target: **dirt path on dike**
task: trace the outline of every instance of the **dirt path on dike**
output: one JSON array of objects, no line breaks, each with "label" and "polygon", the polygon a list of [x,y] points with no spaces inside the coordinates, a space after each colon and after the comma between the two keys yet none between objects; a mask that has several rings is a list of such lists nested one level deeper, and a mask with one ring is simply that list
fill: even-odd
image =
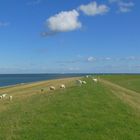
[{"label": "dirt path on dike", "polygon": [[107,80],[102,79],[98,79],[100,80],[98,81],[107,87],[109,87],[109,88],[112,92],[113,93],[124,102],[128,104],[132,107],[140,112],[140,93],[137,92],[126,88],[111,82]]}]

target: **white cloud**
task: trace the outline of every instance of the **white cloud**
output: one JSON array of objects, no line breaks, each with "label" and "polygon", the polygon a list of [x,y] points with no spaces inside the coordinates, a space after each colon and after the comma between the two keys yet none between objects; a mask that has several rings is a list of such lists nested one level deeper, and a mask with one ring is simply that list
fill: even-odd
[{"label": "white cloud", "polygon": [[134,3],[132,2],[119,2],[118,4],[119,8],[119,12],[121,12],[125,13],[131,11],[134,5]]},{"label": "white cloud", "polygon": [[102,15],[108,12],[109,11],[109,7],[104,4],[99,5],[95,2],[92,2],[86,5],[81,5],[78,9],[80,10],[85,14],[89,16]]},{"label": "white cloud", "polygon": [[0,21],[0,27],[4,27],[9,26],[10,23],[8,22],[4,22]]},{"label": "white cloud", "polygon": [[91,56],[89,57],[88,57],[87,61],[90,62],[96,61],[96,58],[95,58]]},{"label": "white cloud", "polygon": [[81,28],[82,25],[78,19],[79,15],[79,13],[75,10],[71,10],[73,11],[63,11],[49,18],[46,22],[46,24],[50,31],[57,32],[63,32],[75,30],[79,28]]},{"label": "white cloud", "polygon": [[128,60],[138,60],[140,59],[134,56],[130,56],[123,59]]},{"label": "white cloud", "polygon": [[131,11],[134,6],[134,3],[131,1],[127,2],[129,1],[119,0],[109,0],[110,3],[116,3],[117,4],[119,9],[118,12],[124,13],[129,12]]},{"label": "white cloud", "polygon": [[106,57],[105,60],[111,60],[111,58],[110,57]]}]

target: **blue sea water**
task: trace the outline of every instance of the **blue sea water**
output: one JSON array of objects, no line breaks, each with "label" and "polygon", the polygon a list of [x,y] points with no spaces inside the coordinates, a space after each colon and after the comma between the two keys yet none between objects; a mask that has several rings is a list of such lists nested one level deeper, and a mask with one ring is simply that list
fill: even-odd
[{"label": "blue sea water", "polygon": [[40,81],[47,80],[62,78],[72,77],[83,76],[86,74],[0,74],[0,87],[4,86],[17,85],[15,84],[27,83]]}]

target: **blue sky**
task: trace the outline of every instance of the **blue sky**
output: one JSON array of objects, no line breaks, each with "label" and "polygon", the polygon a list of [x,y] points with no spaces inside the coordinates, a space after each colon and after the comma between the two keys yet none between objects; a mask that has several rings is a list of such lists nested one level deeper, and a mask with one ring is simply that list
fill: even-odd
[{"label": "blue sky", "polygon": [[62,73],[101,72],[105,73],[106,72],[128,72],[139,73],[140,71],[140,7],[139,9],[140,1],[138,0],[62,0],[0,0],[0,73]]}]

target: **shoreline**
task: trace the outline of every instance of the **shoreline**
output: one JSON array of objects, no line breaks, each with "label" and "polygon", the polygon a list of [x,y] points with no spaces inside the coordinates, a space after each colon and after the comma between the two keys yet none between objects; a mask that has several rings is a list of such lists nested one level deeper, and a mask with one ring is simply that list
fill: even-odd
[{"label": "shoreline", "polygon": [[81,78],[84,76],[77,77],[79,76],[75,77],[77,76],[73,77],[71,77],[57,78],[53,79],[43,80],[32,82],[21,83],[12,85],[4,86],[0,86],[0,90],[2,90],[14,88],[27,86],[31,86],[36,85],[45,84],[46,82],[46,84],[51,82],[64,81],[64,80],[77,79]]},{"label": "shoreline", "polygon": [[71,77],[62,77],[64,78],[60,77],[53,78],[51,79],[41,80],[29,82],[23,82],[15,84],[6,85],[4,86],[0,86],[0,89],[5,88],[13,87],[23,85],[31,84],[41,82],[45,82],[49,81],[63,79],[70,78],[83,77],[81,76],[73,76]]}]

